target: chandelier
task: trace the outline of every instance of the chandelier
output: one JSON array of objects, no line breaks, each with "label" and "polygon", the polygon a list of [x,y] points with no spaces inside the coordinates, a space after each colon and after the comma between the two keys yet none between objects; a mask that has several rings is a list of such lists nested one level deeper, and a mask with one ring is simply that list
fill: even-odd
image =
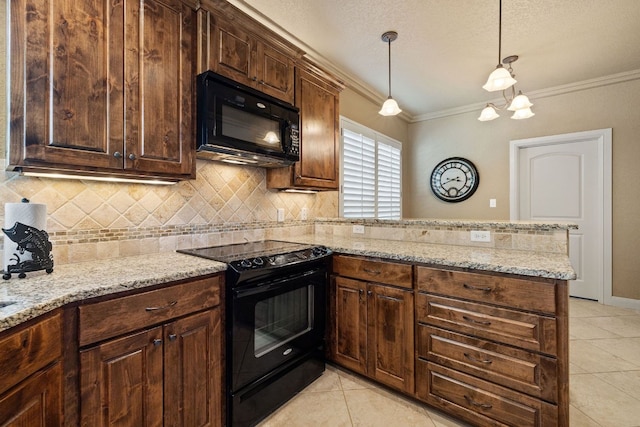
[{"label": "chandelier", "polygon": [[[485,85],[481,87],[490,92],[497,91],[501,91],[505,102],[504,105],[497,105],[493,103],[487,103],[477,120],[484,121],[489,121],[499,117],[496,111],[506,109],[514,112],[511,119],[524,119],[529,118],[535,115],[530,108],[533,104],[529,100],[527,96],[520,91],[516,92],[515,85],[517,82],[511,65],[518,59],[517,55],[508,56],[501,60],[502,7],[502,0],[499,1],[499,31],[498,64],[495,69],[490,75]],[[507,65],[507,69],[502,65]]]}]

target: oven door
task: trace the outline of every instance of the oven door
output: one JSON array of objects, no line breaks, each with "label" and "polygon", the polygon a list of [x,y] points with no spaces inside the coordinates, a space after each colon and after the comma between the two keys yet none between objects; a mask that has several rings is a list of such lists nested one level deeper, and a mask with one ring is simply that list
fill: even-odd
[{"label": "oven door", "polygon": [[325,306],[327,273],[326,268],[322,267],[289,274],[282,277],[232,289],[230,334],[228,341],[230,348],[228,363],[228,379],[231,391],[236,391],[255,380],[259,379],[280,366],[288,362],[304,356],[315,349],[322,348],[324,340]]}]

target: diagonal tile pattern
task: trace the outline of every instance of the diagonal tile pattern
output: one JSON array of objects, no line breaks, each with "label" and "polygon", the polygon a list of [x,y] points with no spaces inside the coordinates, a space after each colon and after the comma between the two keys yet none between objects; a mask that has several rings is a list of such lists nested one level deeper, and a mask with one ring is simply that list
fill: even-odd
[{"label": "diagonal tile pattern", "polygon": [[[640,312],[621,308],[602,305],[595,302],[571,298],[570,304],[570,426],[575,427],[640,427]],[[380,426],[409,427],[413,426],[440,427],[466,426],[467,424],[453,419],[436,410],[401,396],[358,376],[329,365],[324,375],[260,424],[259,427],[302,426],[308,427],[333,426]]]},{"label": "diagonal tile pattern", "polygon": [[[197,160],[197,180],[183,181],[171,186],[158,186],[139,184],[105,183],[92,181],[60,180],[24,177],[12,172],[0,171],[0,201],[5,202],[19,202],[24,196],[35,203],[47,204],[48,219],[47,232],[67,231],[197,224],[264,222],[277,220],[276,208],[285,208],[285,220],[300,220],[302,207],[308,208],[308,219],[320,216],[338,216],[338,192],[328,192],[322,195],[283,193],[266,189],[266,170],[262,168],[239,167]],[[4,224],[4,209],[0,205],[0,224]]]}]

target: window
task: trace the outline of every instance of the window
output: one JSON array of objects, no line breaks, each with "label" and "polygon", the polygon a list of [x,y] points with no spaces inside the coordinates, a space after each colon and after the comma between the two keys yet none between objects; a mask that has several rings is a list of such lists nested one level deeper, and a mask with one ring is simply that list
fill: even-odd
[{"label": "window", "polygon": [[342,145],[341,156],[341,186],[340,209],[341,217],[350,218],[401,219],[401,143],[354,122],[341,118]]}]

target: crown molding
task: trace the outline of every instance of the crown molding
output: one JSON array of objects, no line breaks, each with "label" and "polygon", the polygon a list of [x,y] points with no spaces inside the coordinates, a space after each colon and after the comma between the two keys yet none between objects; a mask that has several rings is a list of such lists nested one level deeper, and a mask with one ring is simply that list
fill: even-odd
[{"label": "crown molding", "polygon": [[[640,79],[640,69],[596,78],[571,83],[534,91],[527,92],[527,95],[531,100],[545,98],[604,86]],[[499,103],[503,101],[503,98],[497,98],[486,101],[467,105],[414,116],[410,120],[411,123],[432,120],[476,111],[479,112],[489,103]]]},{"label": "crown molding", "polygon": [[[272,31],[288,40],[296,46],[306,52],[305,56],[338,77],[350,89],[373,103],[381,105],[388,97],[379,93],[370,86],[361,81],[358,77],[338,68],[310,46],[306,44],[251,6],[243,0],[226,0],[230,3]],[[640,69],[600,77],[528,92],[527,96],[531,99],[540,99],[624,82],[633,80],[640,79]],[[409,123],[414,123],[458,115],[481,110],[490,102],[500,103],[504,98],[496,98],[490,100],[418,115],[413,115],[405,111],[396,116]]]},{"label": "crown molding", "polygon": [[[263,25],[280,36],[285,38],[300,49],[306,52],[304,56],[334,75],[343,82],[347,87],[371,102],[380,105],[387,99],[387,95],[382,95],[370,86],[363,82],[360,78],[337,67],[331,62],[312,47],[305,43],[250,5],[243,0],[226,0],[231,4]],[[411,122],[414,116],[404,111],[397,116],[407,122]]]}]

